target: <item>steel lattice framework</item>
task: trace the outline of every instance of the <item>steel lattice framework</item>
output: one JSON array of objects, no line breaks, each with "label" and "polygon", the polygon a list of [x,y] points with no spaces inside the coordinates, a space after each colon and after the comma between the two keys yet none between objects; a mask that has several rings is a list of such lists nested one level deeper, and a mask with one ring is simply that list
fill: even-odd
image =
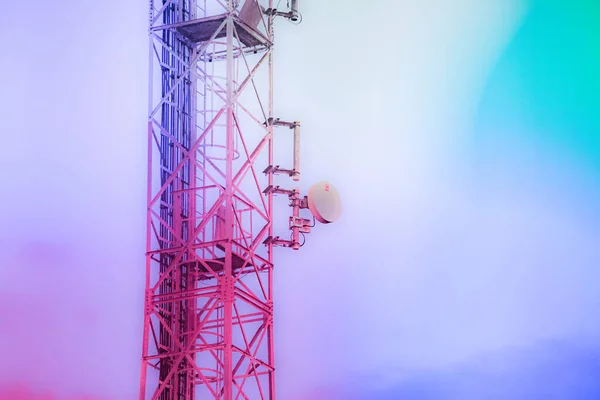
[{"label": "steel lattice framework", "polygon": [[[274,13],[269,13],[254,0],[216,0],[207,4],[206,0],[150,0],[150,72],[148,138],[148,196],[146,282],[140,399],[183,400],[212,398],[227,399],[271,399],[275,398],[273,338],[273,242],[264,239],[272,236],[273,192],[263,193],[263,189],[273,184],[273,173],[260,174],[264,167],[273,165],[273,137],[272,54]],[[268,0],[267,10],[273,10],[272,0]]]}]

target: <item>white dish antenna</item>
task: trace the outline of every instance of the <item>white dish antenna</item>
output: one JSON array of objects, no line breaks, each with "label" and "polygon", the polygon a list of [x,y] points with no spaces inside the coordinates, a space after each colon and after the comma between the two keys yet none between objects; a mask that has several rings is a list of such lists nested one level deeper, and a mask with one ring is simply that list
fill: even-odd
[{"label": "white dish antenna", "polygon": [[322,181],[311,186],[308,192],[308,207],[315,218],[318,221],[325,224],[334,222],[338,220],[341,214],[342,208],[341,198],[337,190],[330,183]]}]

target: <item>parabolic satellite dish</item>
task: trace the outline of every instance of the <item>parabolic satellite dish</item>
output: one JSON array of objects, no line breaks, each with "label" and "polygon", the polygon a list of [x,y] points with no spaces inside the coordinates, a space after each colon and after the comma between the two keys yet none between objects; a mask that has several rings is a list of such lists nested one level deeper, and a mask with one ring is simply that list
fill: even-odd
[{"label": "parabolic satellite dish", "polygon": [[332,185],[327,182],[320,182],[311,186],[308,192],[308,206],[315,219],[324,224],[334,222],[338,220],[341,214],[342,208],[341,199],[338,192]]}]

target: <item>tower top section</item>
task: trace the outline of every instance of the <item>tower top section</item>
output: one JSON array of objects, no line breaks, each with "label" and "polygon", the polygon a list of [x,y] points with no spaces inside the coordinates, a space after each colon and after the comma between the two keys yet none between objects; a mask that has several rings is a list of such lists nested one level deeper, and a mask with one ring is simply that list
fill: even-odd
[{"label": "tower top section", "polygon": [[196,10],[182,11],[175,14],[176,18],[161,18],[162,12],[160,11],[150,20],[150,32],[158,35],[162,31],[172,31],[183,42],[191,48],[202,47],[206,48],[211,44],[225,44],[218,41],[227,37],[226,21],[231,18],[234,24],[234,36],[238,44],[235,56],[239,56],[239,50],[257,53],[268,49],[272,44],[269,38],[268,19],[273,16],[281,16],[297,23],[300,17],[297,7],[297,1],[293,1],[290,11],[283,12],[272,8],[265,8],[257,0],[234,1],[217,2],[216,6],[209,10],[200,8]]}]

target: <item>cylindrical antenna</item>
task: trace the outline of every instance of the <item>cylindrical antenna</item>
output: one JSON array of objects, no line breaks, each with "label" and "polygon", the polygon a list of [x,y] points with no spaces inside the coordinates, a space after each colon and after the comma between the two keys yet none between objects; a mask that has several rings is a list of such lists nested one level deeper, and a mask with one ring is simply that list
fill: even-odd
[{"label": "cylindrical antenna", "polygon": [[300,237],[300,228],[298,225],[298,220],[300,217],[300,203],[299,192],[300,194],[299,188],[294,188],[294,194],[292,200],[293,217],[292,218],[293,223],[292,232],[292,249],[299,250],[301,246],[299,241]]},{"label": "cylindrical antenna", "polygon": [[290,20],[296,22],[299,18],[298,7],[297,0],[291,0],[291,5]]},{"label": "cylindrical antenna", "polygon": [[294,181],[300,181],[300,121],[294,121],[293,131],[294,139],[294,144],[293,153],[294,151],[293,160],[293,177],[292,177]]}]

